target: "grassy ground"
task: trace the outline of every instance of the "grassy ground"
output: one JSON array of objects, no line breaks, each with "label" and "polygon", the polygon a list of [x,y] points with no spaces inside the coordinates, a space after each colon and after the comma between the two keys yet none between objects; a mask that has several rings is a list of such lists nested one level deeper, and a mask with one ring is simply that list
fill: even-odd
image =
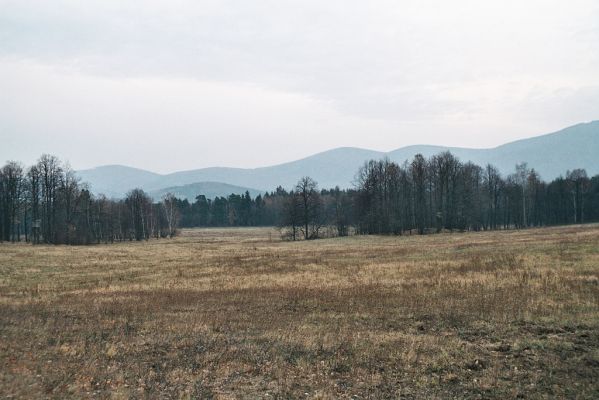
[{"label": "grassy ground", "polygon": [[599,398],[599,225],[504,232],[431,235],[423,237],[350,237],[307,242],[280,242],[276,232],[266,229],[188,230],[178,239],[84,247],[0,244],[0,398],[33,398],[97,397],[105,398]]}]

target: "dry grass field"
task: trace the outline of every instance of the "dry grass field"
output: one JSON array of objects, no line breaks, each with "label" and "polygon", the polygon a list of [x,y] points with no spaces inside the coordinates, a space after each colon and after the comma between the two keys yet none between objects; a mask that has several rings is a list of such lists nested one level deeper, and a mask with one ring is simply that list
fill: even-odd
[{"label": "dry grass field", "polygon": [[181,237],[171,240],[79,247],[0,244],[0,398],[267,398],[599,398],[599,225],[521,231],[393,237],[352,237],[293,243],[280,241],[276,232],[268,229],[213,229],[184,231]]}]

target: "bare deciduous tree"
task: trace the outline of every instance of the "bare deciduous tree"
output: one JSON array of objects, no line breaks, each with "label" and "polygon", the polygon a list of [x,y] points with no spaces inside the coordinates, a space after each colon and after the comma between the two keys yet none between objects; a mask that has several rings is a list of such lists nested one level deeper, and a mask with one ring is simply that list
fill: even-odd
[{"label": "bare deciduous tree", "polygon": [[162,201],[162,205],[167,223],[168,231],[168,235],[171,239],[175,234],[179,216],[176,202],[176,198],[173,194],[169,192],[163,197]]},{"label": "bare deciduous tree", "polygon": [[322,217],[322,203],[316,182],[311,178],[306,176],[300,179],[296,185],[295,190],[295,194],[298,198],[300,221],[300,229],[302,232],[305,240],[318,238],[319,234],[319,231],[323,224]]},{"label": "bare deciduous tree", "polygon": [[528,226],[526,198],[526,194],[528,185],[528,178],[530,171],[526,162],[524,162],[516,165],[515,180],[521,189],[522,197],[521,199],[522,203],[522,226],[524,227]]},{"label": "bare deciduous tree", "polygon": [[588,186],[589,180],[585,169],[576,169],[572,171],[567,171],[566,178],[569,184],[572,196],[573,211],[574,223],[583,222],[584,218],[584,196]]}]

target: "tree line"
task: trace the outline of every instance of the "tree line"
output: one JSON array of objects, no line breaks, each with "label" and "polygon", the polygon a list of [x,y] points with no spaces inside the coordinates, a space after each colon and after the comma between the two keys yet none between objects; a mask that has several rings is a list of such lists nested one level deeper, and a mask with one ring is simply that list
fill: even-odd
[{"label": "tree line", "polygon": [[192,203],[186,200],[178,200],[182,226],[279,226],[285,237],[293,240],[354,234],[395,234],[416,233],[421,234],[445,231],[470,231],[505,229],[582,223],[599,221],[599,176],[589,177],[583,168],[567,171],[565,175],[548,182],[543,181],[537,172],[524,163],[515,166],[513,173],[503,177],[492,164],[481,167],[470,162],[463,163],[448,151],[427,158],[419,155],[401,165],[387,160],[372,160],[364,164],[357,173],[353,189],[319,189],[316,182],[308,177],[303,177],[290,192],[280,187],[276,191],[252,198],[248,193],[210,200],[201,195]]},{"label": "tree line", "polygon": [[174,235],[177,229],[176,200],[171,196],[166,196],[162,202],[156,203],[141,189],[131,190],[124,199],[118,200],[109,199],[102,195],[94,196],[86,184],[82,184],[68,164],[62,163],[57,157],[50,155],[42,155],[36,164],[26,169],[22,164],[12,161],[6,163],[0,170],[0,241],[25,241],[35,243],[68,244],[86,244],[165,237]]},{"label": "tree line", "polygon": [[166,237],[175,235],[179,227],[278,226],[285,238],[293,240],[356,234],[421,234],[445,231],[488,230],[582,223],[599,221],[599,175],[590,178],[583,169],[567,171],[565,175],[548,182],[543,181],[537,172],[525,163],[515,166],[514,172],[504,177],[492,164],[481,167],[470,162],[463,163],[448,151],[426,158],[420,154],[400,165],[386,159],[368,161],[358,170],[353,189],[320,189],[313,179],[304,176],[289,192],[282,187],[252,198],[248,192],[210,199],[201,194],[191,202],[168,194],[159,202],[155,202],[142,189],[132,189],[124,199],[108,199],[102,195],[94,196],[85,184],[80,183],[73,171],[54,156],[43,155],[36,164],[27,169],[17,162],[9,162],[0,169],[0,240],[74,244],[85,244]]}]

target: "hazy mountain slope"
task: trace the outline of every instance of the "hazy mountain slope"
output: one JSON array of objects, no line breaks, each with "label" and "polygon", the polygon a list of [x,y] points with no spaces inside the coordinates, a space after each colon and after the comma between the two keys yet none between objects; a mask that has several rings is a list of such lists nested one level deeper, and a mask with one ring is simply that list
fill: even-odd
[{"label": "hazy mountain slope", "polygon": [[422,145],[405,147],[387,153],[355,148],[339,148],[327,151],[302,159],[278,165],[254,169],[224,168],[218,167],[178,172],[165,175],[161,175],[137,169],[119,166],[108,166],[77,172],[82,179],[91,183],[93,192],[103,192],[108,194],[121,195],[133,187],[141,187],[145,190],[156,191],[164,188],[187,185],[198,182],[218,182],[270,192],[280,185],[290,189],[298,179],[307,174],[316,180],[323,189],[336,186],[350,187],[358,169],[366,160],[386,157],[401,164],[406,160],[412,159],[415,154],[420,153],[427,157],[448,150],[464,161],[471,161],[482,166],[490,163],[498,167],[503,174],[511,173],[517,163],[525,161],[539,172],[543,179],[549,180],[575,168],[585,168],[590,175],[599,174],[599,120],[573,126],[554,133],[513,142],[491,149],[475,149]]},{"label": "hazy mountain slope", "polygon": [[[485,159],[489,157],[492,150],[488,149],[473,149],[450,147],[426,145],[417,145],[413,146],[408,146],[390,152],[386,154],[389,159],[402,165],[406,160],[411,161],[415,155],[420,153],[427,158],[445,151],[449,151],[457,157],[464,161],[469,160],[473,161]],[[477,164],[482,164],[484,163],[477,162]]]},{"label": "hazy mountain slope", "polygon": [[109,197],[120,197],[129,190],[133,188],[145,186],[147,183],[160,177],[161,175],[141,169],[119,165],[107,165],[91,169],[75,171],[82,182],[88,182],[91,186],[91,190],[95,193],[102,193]]},{"label": "hazy mountain slope", "polygon": [[578,168],[585,168],[590,175],[599,174],[599,120],[589,123],[579,124],[551,134],[510,143],[496,148],[493,153],[490,162],[496,165],[502,170],[512,171],[515,163],[525,161],[539,172],[544,179],[552,179],[560,175],[564,175],[566,171]]},{"label": "hazy mountain slope", "polygon": [[472,149],[435,146],[412,146],[399,149],[388,153],[389,158],[400,163],[411,158],[419,152],[426,156],[434,155],[441,151],[448,150],[464,161],[471,161],[482,166],[488,163],[495,165],[504,174],[512,173],[516,164],[524,161],[540,173],[543,179],[550,180],[565,174],[567,170],[578,168],[585,168],[590,175],[599,174],[599,120],[588,123],[583,123],[549,134],[513,142],[491,149]]},{"label": "hazy mountain slope", "polygon": [[195,201],[196,196],[201,194],[204,195],[209,199],[213,199],[216,197],[226,197],[232,194],[236,194],[240,195],[248,191],[252,198],[264,192],[249,188],[232,185],[219,182],[199,182],[197,183],[165,188],[148,192],[157,202],[166,194],[170,192],[180,199],[187,199],[192,202]]},{"label": "hazy mountain slope", "polygon": [[253,169],[221,168],[217,167],[179,172],[162,176],[146,184],[148,190],[155,190],[170,185],[179,185],[202,181],[211,181],[224,182],[234,185],[251,187],[263,190],[272,190],[280,185],[288,188],[303,176],[310,176],[316,178],[321,187],[332,187],[336,185],[349,185],[353,178],[359,166],[366,160],[373,158],[377,159],[383,157],[385,153],[355,148],[339,148],[327,151],[299,160],[274,166]]}]

